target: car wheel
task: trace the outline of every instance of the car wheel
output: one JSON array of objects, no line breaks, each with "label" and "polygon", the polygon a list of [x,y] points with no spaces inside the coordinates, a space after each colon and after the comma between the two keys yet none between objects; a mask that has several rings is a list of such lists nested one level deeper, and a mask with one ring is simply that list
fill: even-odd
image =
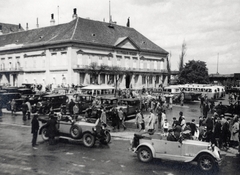
[{"label": "car wheel", "polygon": [[146,162],[150,162],[153,158],[152,151],[147,147],[140,147],[138,150],[137,155],[139,160],[146,163]]},{"label": "car wheel", "polygon": [[80,137],[82,133],[82,132],[81,128],[77,125],[73,125],[70,130],[71,137],[75,139],[80,138]]},{"label": "car wheel", "polygon": [[206,172],[208,171],[212,171],[215,167],[215,163],[214,159],[211,155],[205,154],[201,155],[198,159],[198,165],[200,169],[201,170]]},{"label": "car wheel", "polygon": [[95,142],[95,137],[90,133],[85,133],[83,136],[83,142],[84,146],[89,147],[89,148],[94,146]]},{"label": "car wheel", "polygon": [[46,141],[50,138],[47,136],[47,128],[43,128],[42,131],[41,135],[43,140]]},{"label": "car wheel", "polygon": [[109,131],[105,131],[106,139],[105,138],[106,142],[106,143],[110,143],[111,139],[111,136]]}]

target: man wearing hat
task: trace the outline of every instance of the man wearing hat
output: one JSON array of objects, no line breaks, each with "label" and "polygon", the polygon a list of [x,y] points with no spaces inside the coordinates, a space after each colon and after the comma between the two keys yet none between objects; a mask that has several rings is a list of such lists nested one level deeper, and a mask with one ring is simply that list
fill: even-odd
[{"label": "man wearing hat", "polygon": [[36,149],[38,148],[35,148],[36,144],[37,138],[39,127],[38,115],[36,114],[35,113],[31,122],[32,129],[31,130],[32,135],[33,134],[32,142],[32,146],[35,150]]}]

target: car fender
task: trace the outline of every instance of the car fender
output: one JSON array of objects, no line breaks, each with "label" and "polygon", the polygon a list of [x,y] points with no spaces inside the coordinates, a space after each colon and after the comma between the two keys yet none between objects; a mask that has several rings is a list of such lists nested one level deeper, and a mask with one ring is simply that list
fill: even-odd
[{"label": "car fender", "polygon": [[220,160],[221,159],[217,154],[216,156],[215,151],[207,150],[209,149],[205,149],[200,151],[195,155],[197,156],[190,158],[192,159],[188,159],[184,162],[190,162],[198,159],[199,156],[203,154],[208,154],[212,156],[215,160]]},{"label": "car fender", "polygon": [[134,152],[137,153],[137,151],[138,151],[140,147],[148,147],[152,152],[153,157],[156,157],[156,152],[152,144],[148,143],[140,143],[142,144],[138,145]]},{"label": "car fender", "polygon": [[46,124],[44,124],[44,126],[43,124],[39,130],[39,135],[43,134],[42,133],[42,131],[45,127],[46,129]]}]

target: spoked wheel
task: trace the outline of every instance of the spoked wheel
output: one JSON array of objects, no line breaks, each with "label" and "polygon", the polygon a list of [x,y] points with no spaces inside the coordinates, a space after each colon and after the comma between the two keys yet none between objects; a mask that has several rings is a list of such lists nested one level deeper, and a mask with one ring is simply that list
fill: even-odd
[{"label": "spoked wheel", "polygon": [[204,154],[200,156],[198,160],[198,165],[200,169],[201,170],[207,172],[211,171],[213,170],[215,166],[215,162],[212,156],[205,154]]},{"label": "spoked wheel", "polygon": [[145,162],[150,162],[153,158],[153,156],[151,150],[147,147],[142,147],[140,148],[139,149],[137,155],[138,155],[138,159],[141,161],[147,163]]},{"label": "spoked wheel", "polygon": [[81,136],[82,132],[81,128],[77,125],[73,125],[70,130],[70,133],[72,137],[73,138],[77,139],[78,138]]},{"label": "spoked wheel", "polygon": [[95,137],[90,133],[85,133],[83,136],[83,142],[84,146],[89,147],[89,148],[94,146],[95,142]]},{"label": "spoked wheel", "polygon": [[43,140],[45,141],[49,139],[49,137],[47,135],[47,128],[43,128],[42,131],[41,135]]}]

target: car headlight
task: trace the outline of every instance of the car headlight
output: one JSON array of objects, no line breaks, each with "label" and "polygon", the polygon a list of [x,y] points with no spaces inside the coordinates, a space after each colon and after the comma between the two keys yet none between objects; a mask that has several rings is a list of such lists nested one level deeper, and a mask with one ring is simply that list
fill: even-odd
[{"label": "car headlight", "polygon": [[97,131],[96,127],[93,127],[92,129],[95,133]]},{"label": "car headlight", "polygon": [[215,146],[216,145],[212,144],[208,146],[208,150],[214,151],[215,147]]}]

